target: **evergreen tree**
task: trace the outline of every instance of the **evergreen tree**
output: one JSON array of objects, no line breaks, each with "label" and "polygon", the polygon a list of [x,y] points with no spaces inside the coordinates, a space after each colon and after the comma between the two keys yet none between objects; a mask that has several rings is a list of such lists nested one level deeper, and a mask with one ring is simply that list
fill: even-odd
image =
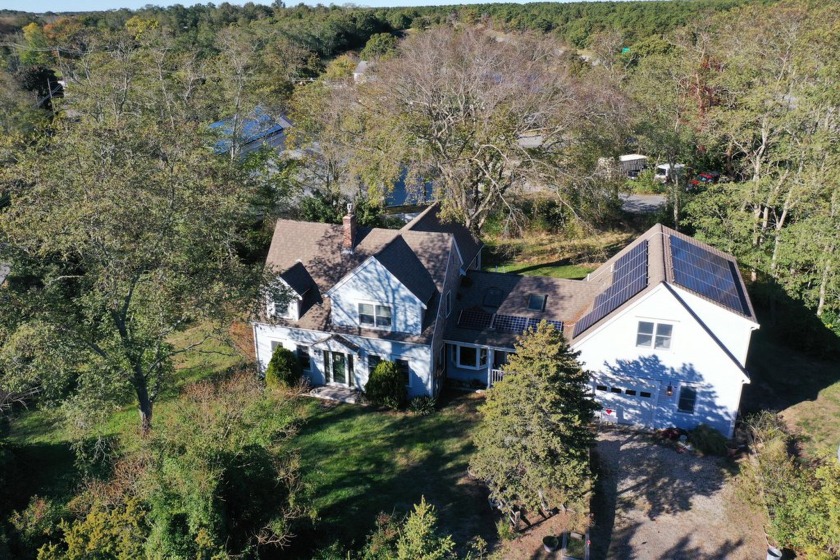
[{"label": "evergreen tree", "polygon": [[578,353],[571,351],[562,334],[549,324],[542,322],[536,329],[526,332],[515,345],[516,352],[504,367],[505,377],[488,392],[486,403],[479,409],[482,417],[474,437],[477,451],[471,462],[471,472],[488,484],[492,497],[513,520],[515,511],[545,512],[562,505],[570,505],[584,497],[591,483],[588,452],[595,439],[589,423],[598,406],[591,397],[587,385],[590,374],[583,370],[577,359]]}]

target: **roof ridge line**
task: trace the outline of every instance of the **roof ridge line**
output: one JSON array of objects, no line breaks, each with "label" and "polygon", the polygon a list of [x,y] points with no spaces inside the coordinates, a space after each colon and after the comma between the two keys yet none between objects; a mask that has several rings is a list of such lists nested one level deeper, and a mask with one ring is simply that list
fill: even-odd
[{"label": "roof ridge line", "polygon": [[414,218],[404,225],[399,231],[414,231],[413,228],[415,226],[434,208],[439,205],[439,201],[435,201]]}]

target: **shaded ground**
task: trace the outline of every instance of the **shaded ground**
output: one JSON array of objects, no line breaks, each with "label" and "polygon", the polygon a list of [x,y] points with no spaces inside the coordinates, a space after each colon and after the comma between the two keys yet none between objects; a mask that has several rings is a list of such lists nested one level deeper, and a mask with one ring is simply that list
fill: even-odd
[{"label": "shaded ground", "polygon": [[811,456],[834,455],[840,442],[840,362],[835,358],[817,358],[781,345],[771,340],[764,327],[753,334],[747,366],[752,382],[744,387],[741,405],[742,412],[747,413],[763,410],[780,411],[782,417],[798,438],[803,451]]},{"label": "shaded ground", "polygon": [[614,559],[618,560],[745,559],[764,558],[766,545],[760,519],[735,499],[730,470],[732,464],[721,458],[679,454],[672,447],[658,444],[649,434],[606,428],[599,434],[597,456],[600,472],[593,508],[595,524],[591,531],[592,560]]},{"label": "shaded ground", "polygon": [[560,514],[538,523],[534,523],[533,527],[526,530],[515,540],[501,543],[493,558],[503,558],[507,560],[561,560],[561,554],[560,550],[553,552],[546,552],[542,541],[543,537],[551,535],[558,536],[571,527],[571,521],[566,515]]}]

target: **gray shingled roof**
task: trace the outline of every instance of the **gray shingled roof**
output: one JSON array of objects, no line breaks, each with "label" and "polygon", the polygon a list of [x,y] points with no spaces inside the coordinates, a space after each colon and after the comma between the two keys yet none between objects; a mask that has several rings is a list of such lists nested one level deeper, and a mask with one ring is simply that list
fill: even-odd
[{"label": "gray shingled roof", "polygon": [[[590,304],[598,290],[598,286],[577,280],[487,272],[469,271],[458,291],[455,308],[449,318],[445,334],[446,340],[483,344],[501,348],[511,348],[518,335],[487,328],[481,330],[459,326],[459,317],[464,310],[480,310],[486,313],[567,322],[575,319],[580,310]],[[529,309],[529,298],[532,294],[546,297],[544,310],[540,311]],[[499,302],[498,307],[491,304],[493,299]]]},{"label": "gray shingled roof", "polygon": [[425,305],[429,302],[435,291],[435,286],[429,273],[402,236],[397,236],[381,251],[374,257]]},{"label": "gray shingled roof", "polygon": [[[353,253],[342,251],[343,226],[281,219],[277,221],[265,265],[281,276],[300,296],[304,293],[300,319],[293,325],[305,329],[330,331],[407,341],[425,341],[430,335],[446,273],[446,265],[452,245],[452,235],[443,233],[394,230],[357,227]],[[370,257],[374,257],[427,306],[423,335],[417,336],[362,329],[340,329],[329,324],[330,309],[329,299],[322,296],[332,287]],[[308,281],[313,289],[307,288]]]},{"label": "gray shingled roof", "polygon": [[293,266],[283,272],[280,276],[298,296],[302,296],[315,286],[314,281],[301,262],[296,262]]},{"label": "gray shingled roof", "polygon": [[434,203],[402,228],[403,231],[433,232],[453,234],[461,256],[464,260],[463,266],[468,268],[479,252],[482,245],[470,232],[467,228],[460,224],[453,222],[446,222],[441,220],[439,215],[440,209],[439,203]]}]

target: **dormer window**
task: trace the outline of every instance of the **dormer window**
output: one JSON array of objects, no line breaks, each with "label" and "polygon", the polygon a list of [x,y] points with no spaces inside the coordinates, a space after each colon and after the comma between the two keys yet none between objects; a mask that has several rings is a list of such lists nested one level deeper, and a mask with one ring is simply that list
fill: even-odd
[{"label": "dormer window", "polygon": [[285,303],[274,303],[274,314],[276,318],[295,319],[295,313],[294,313],[297,303],[295,300],[290,300],[284,304]]},{"label": "dormer window", "polygon": [[541,312],[544,311],[547,298],[547,296],[543,295],[531,294],[529,297],[528,309]]},{"label": "dormer window", "polygon": [[391,328],[392,324],[392,315],[391,306],[368,303],[358,303],[359,317],[359,323],[361,326],[378,328]]}]

